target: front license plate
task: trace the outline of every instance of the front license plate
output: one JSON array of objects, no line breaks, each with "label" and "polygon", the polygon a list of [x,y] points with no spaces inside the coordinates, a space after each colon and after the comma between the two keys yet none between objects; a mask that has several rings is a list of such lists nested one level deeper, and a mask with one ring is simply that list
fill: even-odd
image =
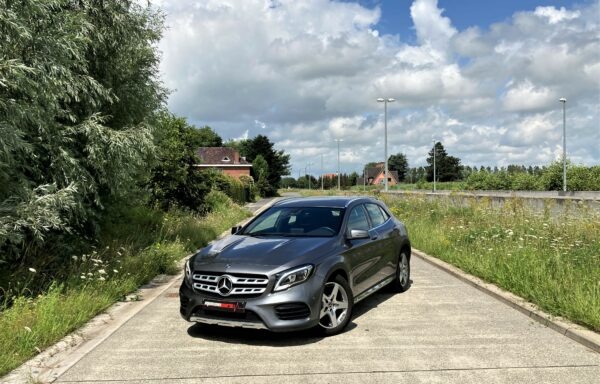
[{"label": "front license plate", "polygon": [[205,300],[203,303],[204,309],[212,309],[226,311],[230,312],[243,313],[245,310],[245,302],[221,302]]}]

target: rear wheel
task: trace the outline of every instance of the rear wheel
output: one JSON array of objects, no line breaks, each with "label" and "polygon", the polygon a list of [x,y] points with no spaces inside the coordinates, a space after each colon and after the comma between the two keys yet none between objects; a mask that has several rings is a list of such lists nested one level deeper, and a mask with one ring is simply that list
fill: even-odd
[{"label": "rear wheel", "polygon": [[322,303],[319,315],[319,327],[322,333],[326,335],[333,335],[342,331],[350,321],[353,307],[353,297],[349,286],[347,282],[343,277],[338,275],[333,279],[326,283],[323,290],[322,299]]},{"label": "rear wheel", "polygon": [[410,260],[406,251],[403,250],[399,256],[397,268],[396,273],[396,277],[392,284],[393,289],[398,292],[404,292],[409,289],[411,281],[410,280]]}]

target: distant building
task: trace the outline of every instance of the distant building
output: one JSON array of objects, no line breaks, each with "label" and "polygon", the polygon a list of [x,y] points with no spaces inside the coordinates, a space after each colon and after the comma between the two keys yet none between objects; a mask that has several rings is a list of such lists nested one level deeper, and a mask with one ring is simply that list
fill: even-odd
[{"label": "distant building", "polygon": [[202,169],[207,168],[214,169],[222,172],[225,174],[238,178],[241,176],[250,176],[250,172],[252,165],[245,160],[245,158],[241,157],[238,151],[233,148],[225,147],[202,147],[197,150],[197,154],[201,161],[201,163],[195,166]]},{"label": "distant building", "polygon": [[[384,163],[377,163],[375,167],[370,167],[365,169],[365,173],[366,181],[361,177],[357,178],[357,185],[385,185],[385,168]],[[398,172],[394,171],[388,170],[388,185],[391,186],[395,185],[399,183],[399,179]]]}]

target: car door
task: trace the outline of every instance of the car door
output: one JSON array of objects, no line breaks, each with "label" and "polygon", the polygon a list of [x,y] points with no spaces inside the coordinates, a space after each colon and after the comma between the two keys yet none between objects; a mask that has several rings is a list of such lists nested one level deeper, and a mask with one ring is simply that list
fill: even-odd
[{"label": "car door", "polygon": [[[350,269],[350,278],[354,296],[356,296],[371,287],[375,282],[377,270],[374,266],[377,264],[378,258],[375,248],[377,245],[377,241],[370,238],[360,239],[346,239],[347,250],[343,253]],[[369,231],[370,227],[368,216],[363,204],[358,204],[349,210],[345,226],[345,233],[347,237],[353,229]]]},{"label": "car door", "polygon": [[370,231],[376,233],[376,244],[375,249],[377,254],[382,256],[377,261],[375,267],[377,270],[376,274],[378,282],[388,277],[394,275],[396,269],[396,265],[398,252],[396,244],[396,238],[398,234],[396,227],[390,217],[378,204],[372,203],[366,203],[365,207],[370,219]]}]

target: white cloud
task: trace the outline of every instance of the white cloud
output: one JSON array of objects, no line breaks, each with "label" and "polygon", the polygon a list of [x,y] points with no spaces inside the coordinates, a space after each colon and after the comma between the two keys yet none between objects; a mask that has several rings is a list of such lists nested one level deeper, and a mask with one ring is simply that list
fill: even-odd
[{"label": "white cloud", "polygon": [[532,12],[517,12],[507,21],[491,25],[457,30],[435,0],[414,0],[410,9],[418,43],[409,43],[377,31],[381,10],[377,7],[370,9],[355,3],[321,0],[292,1],[161,0],[170,27],[160,45],[163,55],[161,70],[167,86],[173,90],[168,107],[199,125],[211,125],[226,139],[266,134],[282,149],[291,154],[294,168],[302,168],[309,162],[319,163],[323,153],[326,173],[335,171],[337,164],[337,146],[333,139],[342,137],[341,154],[344,171],[361,170],[363,162],[383,160],[383,106],[374,100],[378,97],[395,97],[398,101],[388,105],[389,153],[405,152],[411,165],[424,165],[433,135],[442,140],[450,154],[460,157],[465,164],[501,165],[512,162],[547,164],[560,153],[562,114],[558,98],[567,97],[568,146],[573,162],[600,163],[600,117],[597,105],[600,85],[599,5],[592,4],[576,9],[538,7]]},{"label": "white cloud", "polygon": [[514,112],[525,111],[534,111],[548,109],[551,105],[555,104],[559,97],[546,87],[535,87],[528,79],[514,86],[510,86],[503,100],[503,105],[505,110]]},{"label": "white cloud", "polygon": [[539,6],[535,8],[534,14],[538,16],[547,18],[550,24],[555,24],[565,20],[571,20],[577,18],[581,15],[580,11],[567,11],[563,6],[559,9],[552,6]]}]

